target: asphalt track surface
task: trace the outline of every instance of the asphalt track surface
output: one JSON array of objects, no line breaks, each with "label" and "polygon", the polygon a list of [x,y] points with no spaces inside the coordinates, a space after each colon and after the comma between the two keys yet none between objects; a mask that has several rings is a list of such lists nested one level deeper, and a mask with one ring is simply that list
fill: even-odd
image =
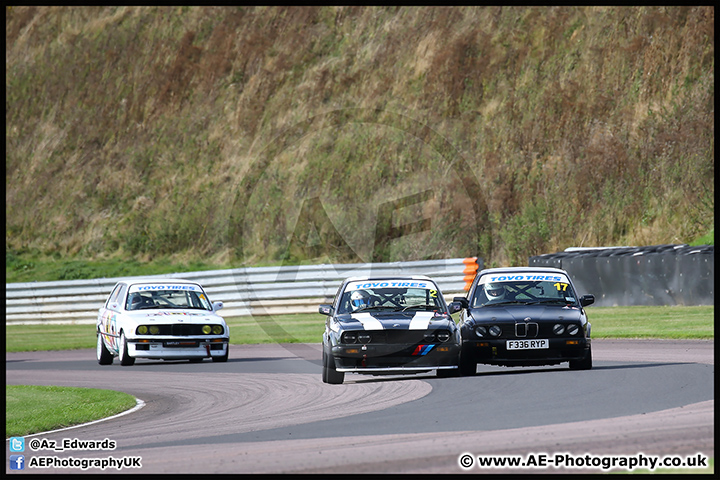
[{"label": "asphalt track surface", "polygon": [[[88,425],[26,437],[26,443],[33,439],[115,440],[117,447],[110,451],[25,451],[26,463],[35,455],[78,459],[140,457],[141,468],[124,468],[121,473],[599,473],[601,469],[556,467],[505,469],[462,468],[458,459],[463,455],[535,455],[651,456],[714,456],[714,341],[626,340],[594,339],[593,344],[594,368],[589,371],[570,371],[566,364],[555,367],[495,367],[479,365],[475,377],[439,378],[432,373],[406,376],[379,377],[347,374],[343,385],[328,385],[321,382],[321,346],[317,344],[233,345],[228,363],[158,362],[139,360],[131,367],[97,365],[94,350],[6,353],[6,384],[56,385],[112,389],[136,395],[145,405],[131,413]],[[9,449],[6,445],[6,473],[100,473],[99,469],[62,468],[9,470]]]}]

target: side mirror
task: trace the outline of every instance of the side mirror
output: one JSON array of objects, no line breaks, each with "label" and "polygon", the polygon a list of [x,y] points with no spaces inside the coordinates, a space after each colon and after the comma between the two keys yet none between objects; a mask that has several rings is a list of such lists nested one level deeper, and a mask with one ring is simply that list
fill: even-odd
[{"label": "side mirror", "polygon": [[459,312],[463,308],[460,302],[454,301],[448,305],[449,313],[452,314]]},{"label": "side mirror", "polygon": [[224,303],[221,301],[215,301],[217,302],[213,302],[212,306],[213,312],[216,312],[221,309],[224,308]]},{"label": "side mirror", "polygon": [[465,309],[469,308],[469,303],[466,297],[454,297],[453,299],[453,303],[459,303],[461,307]]},{"label": "side mirror", "polygon": [[333,315],[333,309],[331,305],[329,304],[321,304],[318,309],[319,313],[324,315],[331,316]]},{"label": "side mirror", "polygon": [[585,307],[586,306],[593,304],[595,302],[595,298],[593,294],[588,294],[581,297],[580,302],[581,306]]}]

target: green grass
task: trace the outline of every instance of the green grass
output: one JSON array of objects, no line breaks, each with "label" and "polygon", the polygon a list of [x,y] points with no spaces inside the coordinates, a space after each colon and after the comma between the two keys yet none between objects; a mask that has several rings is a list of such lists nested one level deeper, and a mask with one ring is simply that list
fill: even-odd
[{"label": "green grass", "polygon": [[593,338],[658,338],[681,339],[714,339],[714,306],[659,306],[655,307],[635,306],[628,307],[588,307],[587,312],[592,325],[592,330],[591,334]]},{"label": "green grass", "polygon": [[6,352],[13,352],[47,350],[68,350],[90,348],[95,348],[94,325],[65,325],[42,324],[38,325],[6,325]]},{"label": "green grass", "polygon": [[[232,317],[226,318],[231,334],[231,344],[294,343],[319,343],[324,329],[323,317],[319,314],[294,314],[292,315]],[[41,324],[39,325],[6,325],[6,352],[61,350],[95,348],[96,344],[94,324],[65,324],[61,325]]]},{"label": "green grass", "polygon": [[135,406],[137,402],[133,396],[125,393],[106,390],[85,388],[50,386],[6,385],[6,438],[12,436],[23,436],[79,424],[111,416],[127,410]]},{"label": "green grass", "polygon": [[57,281],[100,278],[111,278],[127,276],[137,276],[166,274],[178,272],[185,272],[218,270],[230,268],[230,266],[196,261],[183,262],[164,257],[155,258],[151,261],[142,262],[131,258],[123,258],[99,260],[95,261],[79,258],[55,258],[36,251],[13,252],[6,249],[6,283],[16,283],[40,281]]},{"label": "green grass", "polygon": [[[629,307],[588,307],[588,315],[592,324],[592,338],[660,338],[683,339],[714,339],[714,306],[666,307],[633,306]],[[291,343],[320,343],[324,326],[323,317],[319,314],[294,314],[290,315],[231,317],[226,319],[230,328],[232,344]],[[6,325],[6,352],[95,348],[94,325],[46,325]]]},{"label": "green grass", "polygon": [[294,314],[290,315],[259,316],[253,317],[237,317],[227,319],[231,334],[231,343],[250,343],[254,344],[263,343],[321,343],[324,327],[324,317],[319,314]]}]

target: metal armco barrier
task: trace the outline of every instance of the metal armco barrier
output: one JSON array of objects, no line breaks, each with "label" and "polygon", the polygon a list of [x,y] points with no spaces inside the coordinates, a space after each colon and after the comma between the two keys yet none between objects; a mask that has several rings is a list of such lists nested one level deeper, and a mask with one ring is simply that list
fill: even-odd
[{"label": "metal armco barrier", "polygon": [[596,298],[595,306],[631,306],[635,305],[656,306],[673,306],[714,305],[714,245],[692,246],[686,245],[658,245],[643,247],[618,247],[587,249],[571,249],[561,252],[530,257],[529,266],[550,266],[565,269],[573,279],[580,294],[594,294]]},{"label": "metal armco barrier", "polygon": [[[463,294],[475,271],[482,267],[482,260],[473,257],[450,259],[366,264],[350,264],[241,268],[215,271],[192,272],[147,276],[141,278],[183,278],[196,281],[204,287],[212,301],[223,301],[225,306],[219,313],[225,317],[317,312],[317,305],[331,301],[344,278],[355,276],[427,275],[436,281],[446,298]],[[6,284],[6,323],[94,323],[100,308],[117,282],[131,277],[120,277],[87,280],[17,283]]]}]

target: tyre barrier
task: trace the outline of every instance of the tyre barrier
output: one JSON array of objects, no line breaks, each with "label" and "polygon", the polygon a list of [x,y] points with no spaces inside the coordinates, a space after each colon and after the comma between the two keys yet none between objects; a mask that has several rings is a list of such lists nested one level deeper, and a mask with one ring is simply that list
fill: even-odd
[{"label": "tyre barrier", "polygon": [[691,246],[684,244],[667,244],[641,247],[572,248],[560,252],[529,257],[529,266],[550,266],[565,269],[571,276],[581,294],[594,294],[596,298],[595,306],[629,306],[638,305],[655,306],[680,305],[684,306],[703,305],[714,305],[714,245]]}]

